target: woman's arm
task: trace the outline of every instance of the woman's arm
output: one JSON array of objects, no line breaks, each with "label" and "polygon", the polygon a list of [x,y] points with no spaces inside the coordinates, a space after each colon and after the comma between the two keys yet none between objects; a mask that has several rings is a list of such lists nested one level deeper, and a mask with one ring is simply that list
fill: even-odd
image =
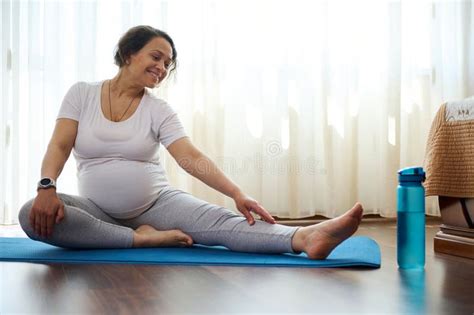
[{"label": "woman's arm", "polygon": [[[42,163],[41,173],[41,177],[49,177],[55,180],[58,178],[67,160],[74,145],[77,133],[78,122],[70,119],[58,119],[51,139]],[[64,208],[62,203],[57,196],[55,187],[46,189],[39,189],[31,210],[29,219],[31,225],[37,234],[43,237],[47,237],[52,234],[54,223],[59,223],[64,217]]]},{"label": "woman's arm", "polygon": [[239,211],[246,217],[248,222],[252,225],[254,224],[254,219],[250,213],[252,211],[260,215],[262,219],[270,223],[275,223],[273,217],[256,201],[243,193],[239,187],[221,171],[215,163],[192,144],[189,138],[185,137],[178,140],[169,145],[167,149],[181,167],[187,172],[200,180],[209,186],[226,195],[234,200]]},{"label": "woman's arm", "polygon": [[77,133],[78,123],[77,121],[70,119],[58,119],[51,139],[42,162],[41,177],[49,177],[55,180],[58,178],[67,160],[74,145]]}]

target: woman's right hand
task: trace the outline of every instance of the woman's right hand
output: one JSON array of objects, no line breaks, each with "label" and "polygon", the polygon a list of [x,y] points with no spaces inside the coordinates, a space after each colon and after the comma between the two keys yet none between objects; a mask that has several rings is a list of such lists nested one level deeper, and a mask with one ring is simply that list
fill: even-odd
[{"label": "woman's right hand", "polygon": [[48,189],[40,189],[33,203],[29,218],[30,224],[36,233],[41,237],[48,237],[52,235],[54,225],[60,222],[64,217],[64,205],[58,197],[54,188],[50,188]]}]

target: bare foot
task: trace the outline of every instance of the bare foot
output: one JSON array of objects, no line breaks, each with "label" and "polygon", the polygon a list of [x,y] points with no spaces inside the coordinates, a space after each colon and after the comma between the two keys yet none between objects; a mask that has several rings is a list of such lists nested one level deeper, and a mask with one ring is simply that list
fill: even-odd
[{"label": "bare foot", "polygon": [[179,230],[175,230],[161,231],[157,230],[149,225],[142,225],[135,230],[133,243],[133,247],[185,247],[192,246],[193,242],[192,238],[190,236]]},{"label": "bare foot", "polygon": [[293,237],[293,249],[296,251],[304,251],[310,259],[325,259],[335,247],[355,233],[362,219],[363,213],[363,208],[358,202],[354,207],[339,217],[314,225],[300,228]]}]

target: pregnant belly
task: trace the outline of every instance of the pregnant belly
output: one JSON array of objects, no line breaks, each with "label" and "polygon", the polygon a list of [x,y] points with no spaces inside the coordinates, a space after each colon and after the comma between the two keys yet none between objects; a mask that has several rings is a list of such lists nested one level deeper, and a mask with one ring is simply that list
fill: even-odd
[{"label": "pregnant belly", "polygon": [[149,207],[155,200],[160,190],[164,185],[166,181],[163,171],[155,165],[149,165],[143,162],[133,162],[119,163],[122,161],[116,161],[90,167],[84,172],[80,172],[78,178],[80,195],[90,199],[96,204],[105,212],[116,218],[129,218],[138,215]]}]

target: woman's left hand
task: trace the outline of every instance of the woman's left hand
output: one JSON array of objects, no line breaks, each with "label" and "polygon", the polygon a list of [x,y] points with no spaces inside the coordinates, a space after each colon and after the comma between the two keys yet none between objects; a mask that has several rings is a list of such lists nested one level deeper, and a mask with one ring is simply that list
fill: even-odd
[{"label": "woman's left hand", "polygon": [[275,224],[276,222],[267,210],[260,205],[257,201],[250,197],[244,194],[238,194],[234,199],[237,208],[245,217],[250,225],[254,225],[255,221],[254,217],[252,216],[250,212],[254,212],[260,216],[263,220],[271,224]]}]

